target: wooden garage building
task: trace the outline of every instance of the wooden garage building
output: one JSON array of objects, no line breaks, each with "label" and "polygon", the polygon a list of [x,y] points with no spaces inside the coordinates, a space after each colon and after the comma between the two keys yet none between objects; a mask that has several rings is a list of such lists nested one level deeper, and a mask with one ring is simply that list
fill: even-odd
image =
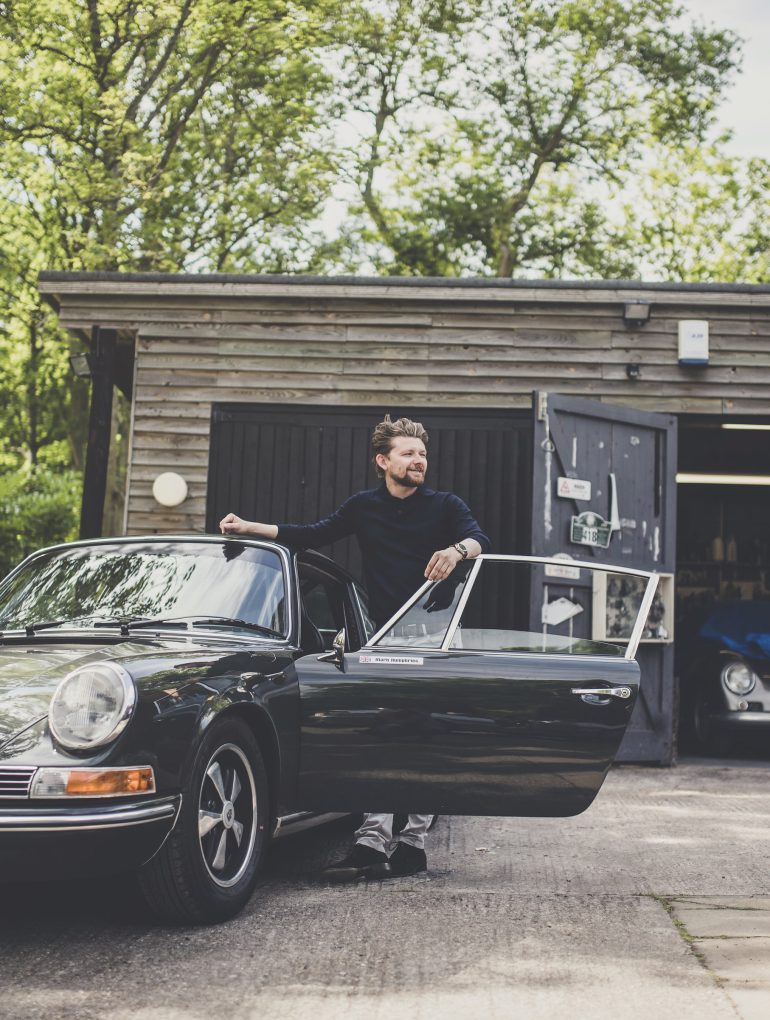
[{"label": "wooden garage building", "polygon": [[[502,552],[577,552],[565,547],[565,514],[586,508],[552,500],[547,488],[557,476],[612,475],[620,493],[621,536],[612,549],[593,554],[672,574],[677,568],[675,470],[717,472],[770,475],[769,433],[720,431],[720,424],[770,423],[770,286],[614,282],[86,273],[42,273],[39,286],[65,326],[91,346],[93,400],[87,488],[98,515],[85,533],[100,534],[112,383],[132,398],[124,519],[125,534],[215,531],[218,518],[230,509],[263,520],[311,520],[335,507],[349,492],[372,484],[366,440],[372,424],[386,411],[420,417],[430,431],[431,483],[466,497]],[[674,706],[671,646],[647,650],[648,717],[626,749],[626,758],[671,761]],[[178,507],[163,507],[153,498],[153,481],[163,472],[175,472],[186,480],[190,493]],[[708,363],[680,364],[679,332],[703,329],[708,333]],[[701,535],[687,520],[688,558],[707,557],[710,522]],[[770,595],[763,568],[770,550],[758,544],[750,554]],[[750,486],[752,513],[765,517],[765,495]],[[355,570],[358,556],[352,547],[334,553]],[[609,483],[601,483],[601,512],[609,515]],[[715,589],[733,578],[720,573]]]}]

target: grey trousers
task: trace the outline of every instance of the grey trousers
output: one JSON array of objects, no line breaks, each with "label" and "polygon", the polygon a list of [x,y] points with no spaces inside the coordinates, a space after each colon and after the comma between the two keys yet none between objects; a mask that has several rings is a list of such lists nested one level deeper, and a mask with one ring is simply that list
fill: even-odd
[{"label": "grey trousers", "polygon": [[419,849],[424,849],[425,836],[434,816],[413,814],[409,814],[407,824],[399,834],[395,843],[392,834],[394,816],[390,814],[368,813],[364,816],[363,822],[355,834],[355,842],[366,846],[389,855],[394,849],[399,840]]}]

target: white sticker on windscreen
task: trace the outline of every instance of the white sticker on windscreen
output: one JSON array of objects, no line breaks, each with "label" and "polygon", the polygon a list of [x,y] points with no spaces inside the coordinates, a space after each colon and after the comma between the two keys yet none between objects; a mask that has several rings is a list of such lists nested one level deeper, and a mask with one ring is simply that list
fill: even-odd
[{"label": "white sticker on windscreen", "polygon": [[359,663],[370,664],[386,664],[409,665],[423,665],[424,657],[408,656],[378,655],[359,655]]}]

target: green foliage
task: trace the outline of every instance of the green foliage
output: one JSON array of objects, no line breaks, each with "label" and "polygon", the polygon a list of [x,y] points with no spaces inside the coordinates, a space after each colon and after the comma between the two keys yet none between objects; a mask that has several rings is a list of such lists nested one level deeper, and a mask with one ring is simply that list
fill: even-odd
[{"label": "green foliage", "polygon": [[69,373],[68,349],[83,342],[64,333],[36,293],[40,269],[259,272],[340,271],[447,276],[462,274],[631,277],[642,273],[680,279],[769,280],[770,213],[767,163],[725,158],[723,140],[713,141],[715,110],[739,63],[739,44],[731,32],[689,24],[677,0],[368,0],[112,0],[0,0],[0,475],[10,472],[10,486],[83,466],[89,386]]},{"label": "green foliage", "polygon": [[88,391],[69,377],[67,338],[38,297],[35,280],[40,269],[93,270],[300,270],[312,255],[310,220],[316,216],[331,187],[334,164],[328,141],[327,105],[331,100],[331,80],[320,59],[329,32],[331,0],[111,0],[18,0],[0,6],[0,354],[3,364],[0,467],[38,462],[41,447],[69,443],[69,465],[81,467]]},{"label": "green foliage", "polygon": [[627,248],[634,251],[649,275],[690,282],[731,282],[770,283],[770,162],[761,159],[743,160],[725,155],[720,143],[706,146],[660,147],[649,153],[647,172],[640,178],[633,204],[624,202],[622,230]]},{"label": "green foliage", "polygon": [[77,538],[81,493],[81,480],[78,473],[38,467],[34,472],[21,471],[0,475],[0,577],[4,575],[27,555],[39,548]]},{"label": "green foliage", "polygon": [[[629,180],[650,143],[678,144],[703,138],[710,128],[721,92],[735,66],[737,42],[729,32],[680,27],[681,8],[671,0],[479,0],[470,23],[455,11],[438,34],[428,16],[432,3],[415,5],[425,15],[419,23],[395,0],[384,6],[389,13],[388,31],[350,41],[354,51],[363,55],[384,41],[388,48],[371,67],[361,105],[370,126],[357,177],[363,206],[373,224],[361,226],[360,236],[375,250],[374,262],[384,271],[434,274],[478,272],[507,276],[524,271],[562,271],[566,266],[550,257],[569,246],[574,222],[582,218],[585,236],[595,225],[598,202],[581,199],[588,185]],[[606,253],[599,240],[569,263],[572,272],[591,270],[604,262]],[[554,218],[542,234],[533,227],[552,203],[554,186],[558,188],[566,225],[563,232]],[[418,95],[431,110],[414,110]],[[439,52],[450,55],[441,62],[434,59]],[[414,82],[428,84],[420,92]]]}]

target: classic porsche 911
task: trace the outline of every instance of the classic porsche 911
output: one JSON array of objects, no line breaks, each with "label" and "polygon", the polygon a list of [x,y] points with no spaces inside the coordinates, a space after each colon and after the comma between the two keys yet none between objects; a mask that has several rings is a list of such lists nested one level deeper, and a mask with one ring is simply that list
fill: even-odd
[{"label": "classic porsche 911", "polygon": [[721,755],[728,753],[751,734],[767,735],[770,730],[770,601],[746,600],[718,604],[700,628],[696,640],[683,647],[679,665],[682,729],[683,740],[698,751]]},{"label": "classic porsche 911", "polygon": [[[294,553],[276,543],[232,538],[159,536],[79,542],[45,549],[29,557],[0,584],[0,860],[5,880],[93,875],[136,870],[147,903],[163,917],[182,922],[209,922],[231,917],[248,901],[270,838],[336,814],[368,810],[454,814],[568,816],[585,810],[598,792],[623,736],[637,693],[640,673],[634,657],[657,578],[637,570],[572,561],[565,579],[564,561],[489,555],[461,565],[442,583],[427,582],[377,634],[367,615],[365,595],[351,577],[319,552]],[[636,625],[627,644],[591,640],[592,574],[597,569],[640,577]]]}]

